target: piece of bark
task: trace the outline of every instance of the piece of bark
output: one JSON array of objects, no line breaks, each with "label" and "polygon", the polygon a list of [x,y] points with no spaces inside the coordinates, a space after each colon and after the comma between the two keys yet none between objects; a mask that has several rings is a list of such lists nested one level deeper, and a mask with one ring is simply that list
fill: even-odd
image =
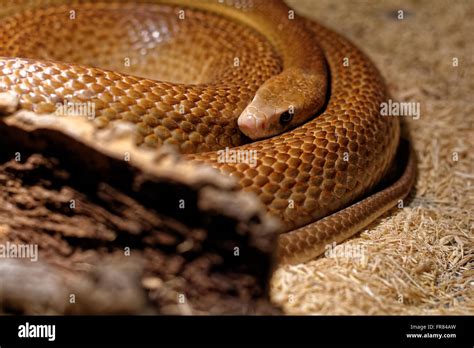
[{"label": "piece of bark", "polygon": [[[239,191],[233,180],[206,166],[189,163],[172,151],[165,149],[158,152],[136,148],[128,126],[98,131],[86,120],[36,115],[22,110],[12,115],[4,112],[0,122],[0,243],[9,243],[38,245],[42,272],[50,273],[70,293],[91,294],[95,278],[99,295],[88,298],[81,297],[75,304],[68,303],[70,296],[53,301],[50,307],[30,301],[31,293],[25,292],[26,305],[14,308],[22,294],[12,286],[1,293],[0,306],[8,304],[4,311],[38,314],[38,310],[59,313],[163,313],[167,314],[280,313],[269,301],[268,282],[273,268],[273,254],[279,226],[265,214],[265,209],[253,195]],[[132,257],[141,265],[122,277],[129,296],[137,298],[128,307],[118,300],[97,305],[108,292],[117,300],[115,281],[102,281],[109,273],[119,275],[119,271],[97,271],[106,261],[110,270],[117,270]],[[29,267],[17,265],[27,280]],[[140,289],[146,290],[146,301],[140,301]],[[33,278],[39,272],[36,266],[30,269]],[[8,278],[0,269],[0,283]]]}]

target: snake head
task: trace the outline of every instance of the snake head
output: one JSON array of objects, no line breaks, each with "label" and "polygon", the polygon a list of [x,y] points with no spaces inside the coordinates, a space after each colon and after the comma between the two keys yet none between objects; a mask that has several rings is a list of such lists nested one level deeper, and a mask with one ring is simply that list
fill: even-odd
[{"label": "snake head", "polygon": [[290,70],[285,70],[284,72],[271,78],[267,81],[258,89],[254,98],[244,110],[239,117],[237,122],[240,129],[245,135],[254,140],[271,137],[302,124],[318,112],[324,104],[326,99],[327,79],[325,74],[317,75],[308,75],[300,71]]}]

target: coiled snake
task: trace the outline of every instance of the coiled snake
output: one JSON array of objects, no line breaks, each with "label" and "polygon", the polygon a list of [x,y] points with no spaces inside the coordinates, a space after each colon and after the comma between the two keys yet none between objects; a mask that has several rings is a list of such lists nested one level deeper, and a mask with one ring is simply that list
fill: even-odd
[{"label": "coiled snake", "polygon": [[[22,108],[41,113],[54,113],[57,103],[94,103],[96,115],[94,121],[98,127],[104,127],[118,119],[136,123],[137,143],[141,146],[174,145],[192,161],[207,163],[236,178],[243,190],[254,192],[266,206],[269,213],[281,219],[285,232],[279,236],[278,255],[281,262],[292,263],[306,261],[322,253],[327,244],[348,238],[386,211],[407,195],[414,181],[415,166],[412,154],[403,175],[391,186],[355,204],[350,205],[365,196],[387,173],[395,157],[400,135],[399,120],[395,117],[381,117],[379,108],[388,97],[383,80],[368,58],[344,38],[319,24],[298,16],[282,2],[270,0],[212,0],[204,1],[176,0],[128,2],[124,1],[66,1],[60,0],[12,2],[1,0],[0,21],[0,92],[17,93]],[[227,147],[234,152],[256,154],[255,161],[220,161],[218,150]]]}]

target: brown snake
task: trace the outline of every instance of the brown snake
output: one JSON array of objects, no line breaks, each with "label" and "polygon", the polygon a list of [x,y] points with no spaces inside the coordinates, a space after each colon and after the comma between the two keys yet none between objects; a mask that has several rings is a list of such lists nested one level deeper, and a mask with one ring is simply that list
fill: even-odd
[{"label": "brown snake", "polygon": [[[186,0],[142,1],[138,4],[124,1],[0,0],[0,92],[17,93],[22,108],[41,113],[54,113],[57,104],[65,101],[79,103],[90,101],[95,105],[97,127],[105,127],[119,119],[137,124],[137,143],[142,146],[176,145],[191,161],[207,163],[236,178],[243,189],[255,193],[266,206],[270,214],[279,218],[284,226],[278,245],[278,260],[287,263],[304,262],[322,253],[326,245],[347,239],[393,206],[409,192],[415,178],[415,161],[412,153],[402,176],[391,186],[353,205],[374,188],[387,173],[395,157],[400,135],[399,120],[395,117],[381,117],[380,105],[389,98],[383,80],[369,59],[344,38],[319,24],[296,15],[279,0],[220,0],[197,1]],[[221,162],[217,151],[226,146],[242,153],[256,153],[256,164]],[[243,132],[253,139],[265,138],[251,143]]]}]

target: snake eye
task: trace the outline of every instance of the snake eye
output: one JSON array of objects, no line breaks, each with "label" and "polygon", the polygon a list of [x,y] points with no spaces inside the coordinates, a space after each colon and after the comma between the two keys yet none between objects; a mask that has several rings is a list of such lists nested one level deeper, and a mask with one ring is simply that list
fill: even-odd
[{"label": "snake eye", "polygon": [[279,121],[281,125],[285,125],[289,123],[292,119],[293,117],[293,113],[288,112],[290,111],[284,111],[280,116],[280,117]]}]

